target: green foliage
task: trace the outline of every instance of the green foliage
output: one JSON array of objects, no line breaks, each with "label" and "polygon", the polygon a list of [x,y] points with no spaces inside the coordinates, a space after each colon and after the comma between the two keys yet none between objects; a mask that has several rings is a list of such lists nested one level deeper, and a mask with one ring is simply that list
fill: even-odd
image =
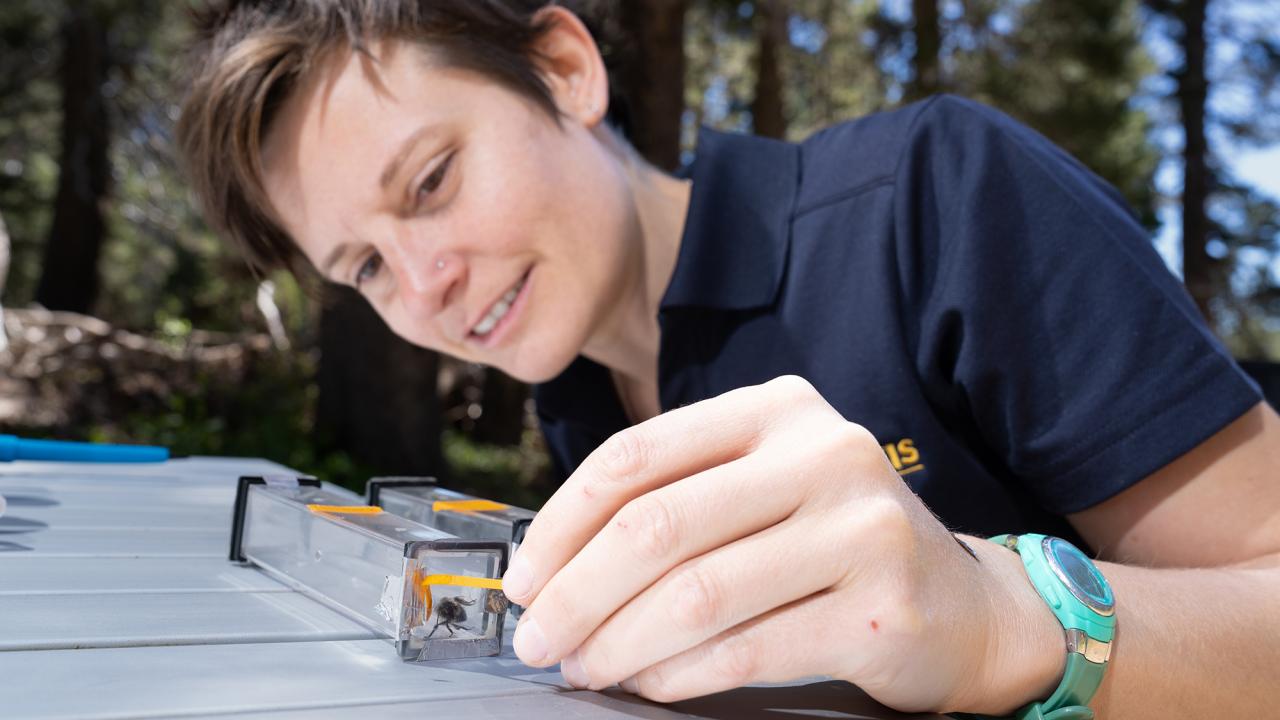
[{"label": "green foliage", "polygon": [[[209,455],[265,458],[362,492],[365,480],[375,472],[354,462],[347,453],[322,450],[324,443],[316,438],[314,423],[317,396],[314,378],[316,359],[311,353],[275,353],[253,367],[245,381],[235,388],[221,387],[210,377],[201,378],[198,389],[173,393],[166,397],[162,408],[133,412],[120,420],[93,425],[85,435],[91,441],[155,444],[168,447],[175,456]],[[190,331],[188,322],[172,317],[164,322],[165,337],[180,345]]]},{"label": "green foliage", "polygon": [[477,443],[466,435],[455,430],[446,430],[443,437],[443,449],[450,472],[445,484],[467,493],[537,510],[555,489],[545,481],[550,462],[538,430],[526,429],[519,446],[502,446]]},{"label": "green foliage", "polygon": [[[786,3],[790,43],[781,49],[780,61],[784,80],[783,115],[788,119],[788,137],[799,140],[832,123],[861,116],[885,106],[881,75],[871,58],[871,50],[860,41],[878,4],[867,0],[836,2],[832,0],[796,0]],[[723,0],[703,0],[692,3],[686,23],[685,51],[687,64],[686,103],[691,110],[692,125],[705,124],[714,128],[749,132],[752,128],[750,109],[756,82],[754,63],[758,49],[755,2],[727,2]],[[685,145],[692,150],[692,133]]]},{"label": "green foliage", "polygon": [[182,98],[185,67],[175,60],[182,57],[187,41],[183,3],[157,3],[152,16],[144,21],[133,14],[119,18],[118,30],[128,38],[128,61],[121,63],[113,80],[119,86],[114,95],[112,161],[116,180],[109,218],[109,235],[100,269],[103,289],[97,312],[127,327],[148,331],[163,317],[184,317],[201,329],[231,332],[262,323],[254,305],[258,283],[232,248],[209,232],[196,211],[177,158],[172,127]]},{"label": "green foliage", "polygon": [[878,2],[834,2],[830,0],[802,0],[794,4],[790,24],[792,41],[782,59],[787,81],[784,101],[790,126],[788,136],[793,139],[801,139],[835,122],[865,115],[884,108],[887,104],[884,76],[877,67],[872,56],[872,48],[861,40],[871,26]]},{"label": "green foliage", "polygon": [[[1144,0],[1146,23],[1170,43],[1181,43],[1186,35],[1185,24],[1193,9],[1205,9],[1204,35],[1208,45],[1204,71],[1208,97],[1204,109],[1208,198],[1203,199],[1208,222],[1207,237],[1196,240],[1215,261],[1209,280],[1217,286],[1217,295],[1209,303],[1217,332],[1240,358],[1280,359],[1280,264],[1280,198],[1264,194],[1234,176],[1222,161],[1224,154],[1280,143],[1280,39],[1275,32],[1280,23],[1280,5],[1270,0]],[[1194,89],[1198,84],[1190,79],[1184,53],[1170,53],[1160,69],[1155,97],[1168,120],[1167,126],[1177,128],[1180,87],[1185,80]],[[1182,165],[1183,146],[1176,132],[1164,151],[1171,164]],[[1166,202],[1177,208],[1185,199],[1181,185],[1166,188]]]},{"label": "green foliage", "polygon": [[[109,25],[111,65],[106,86],[112,177],[107,213],[108,230],[99,267],[102,289],[95,313],[117,325],[149,333],[163,317],[183,317],[205,330],[234,331],[262,323],[254,305],[258,283],[233,251],[206,229],[193,204],[176,157],[172,131],[183,89],[184,64],[179,62],[188,41],[185,15],[188,4],[150,0],[91,0],[96,16]],[[60,52],[59,24],[68,6],[65,2],[14,0],[0,6],[0,120],[0,209],[12,240],[11,270],[2,300],[6,305],[25,305],[34,295],[58,177],[59,127],[58,59]],[[287,316],[296,325],[312,325],[311,309],[297,317]]]},{"label": "green foliage", "polygon": [[[993,105],[1041,132],[1119,189],[1147,227],[1154,229],[1157,224],[1153,177],[1159,154],[1152,139],[1153,122],[1137,101],[1143,81],[1156,70],[1141,41],[1137,0],[1038,0],[1027,2],[972,0],[958,13],[943,3],[940,59],[940,88]],[[891,97],[908,95],[915,79],[905,70],[914,54],[911,18],[886,17],[882,12],[873,21],[875,56],[889,83],[886,90]]]},{"label": "green foliage", "polygon": [[[0,7],[0,207],[12,240],[12,266],[2,300],[9,305],[24,305],[34,294],[58,176],[59,138],[59,23],[71,2],[87,2],[110,28],[109,116],[113,178],[107,205],[108,234],[100,264],[101,294],[95,314],[180,348],[197,332],[266,329],[257,301],[261,286],[229,247],[209,232],[195,211],[173,148],[173,124],[183,89],[186,0],[6,0]],[[1175,122],[1134,101],[1160,72],[1146,52],[1137,0],[939,0],[942,88],[988,102],[1035,127],[1118,187],[1148,225],[1154,227],[1153,171],[1161,152],[1152,139],[1159,122],[1170,128]],[[137,411],[85,431],[95,439],[160,443],[179,453],[261,456],[358,488],[370,471],[327,447],[315,431],[317,303],[287,273],[269,277],[292,348],[255,367],[239,387],[220,387],[214,379],[167,397],[162,407]],[[780,50],[784,113],[793,140],[833,123],[896,105],[911,94],[914,21],[901,13],[912,4],[855,0],[792,0],[780,3],[788,12],[788,42]],[[1242,355],[1279,357],[1280,280],[1272,267],[1279,237],[1277,202],[1223,177],[1210,212],[1216,223],[1216,252],[1235,269],[1219,303],[1228,341]],[[685,149],[691,149],[696,125],[750,131],[760,24],[755,0],[691,0],[686,20]],[[1261,146],[1280,137],[1280,45],[1275,38],[1276,14],[1271,0],[1216,0],[1212,8],[1246,8],[1247,13],[1217,15],[1216,38],[1234,38],[1240,51],[1227,57],[1212,82],[1257,102],[1224,103],[1211,118],[1228,138]],[[532,429],[516,447],[485,445],[454,429],[443,437],[453,487],[535,508],[548,496],[547,457]],[[1147,0],[1148,6],[1177,7],[1179,0]]]},{"label": "green foliage", "polygon": [[1153,175],[1159,155],[1150,137],[1153,122],[1133,102],[1143,79],[1156,70],[1141,43],[1136,0],[1041,0],[1001,9],[1012,28],[1002,34],[989,25],[972,29],[989,39],[980,49],[957,53],[955,74],[960,87],[973,89],[971,95],[1002,108],[1042,132],[1118,188],[1148,227],[1156,227]]},{"label": "green foliage", "polygon": [[0,6],[0,92],[0,207],[11,241],[11,267],[1,300],[9,304],[23,303],[32,296],[39,276],[39,261],[51,216],[51,206],[57,179],[58,90],[55,77],[57,55],[52,44],[57,30],[56,15],[46,11],[41,0],[10,0]]}]

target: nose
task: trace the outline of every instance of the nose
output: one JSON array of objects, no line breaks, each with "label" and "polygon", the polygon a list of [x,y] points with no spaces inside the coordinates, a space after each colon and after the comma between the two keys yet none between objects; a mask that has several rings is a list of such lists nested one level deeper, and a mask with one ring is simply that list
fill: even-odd
[{"label": "nose", "polygon": [[439,315],[448,307],[455,288],[459,286],[465,275],[465,262],[456,252],[434,248],[423,253],[422,242],[396,242],[390,243],[387,252],[392,255],[388,264],[394,269],[398,297],[410,316],[433,318]]}]

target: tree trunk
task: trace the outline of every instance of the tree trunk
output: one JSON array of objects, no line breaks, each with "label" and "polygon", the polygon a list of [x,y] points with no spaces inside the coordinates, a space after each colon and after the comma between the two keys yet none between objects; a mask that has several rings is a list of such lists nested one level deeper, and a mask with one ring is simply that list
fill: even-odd
[{"label": "tree trunk", "polygon": [[783,3],[778,0],[759,0],[757,4],[758,14],[758,45],[756,86],[751,108],[754,132],[758,135],[782,139],[785,135],[787,126],[785,116],[780,60],[780,47],[787,43],[787,11]]},{"label": "tree trunk", "polygon": [[36,301],[50,309],[90,313],[98,289],[97,263],[105,230],[102,203],[108,191],[108,128],[103,89],[108,67],[106,24],[93,14],[86,2],[67,3],[68,13],[62,28],[62,58],[60,76],[62,95],[62,121],[59,177],[52,224],[44,255],[42,271],[36,294]]},{"label": "tree trunk", "polygon": [[908,88],[907,99],[912,101],[938,92],[940,88],[939,66],[940,38],[939,20],[937,0],[912,0],[915,43],[915,54],[913,60],[914,77]]},{"label": "tree trunk", "polygon": [[1214,181],[1208,161],[1208,151],[1205,133],[1205,113],[1208,85],[1205,68],[1205,24],[1207,0],[1185,0],[1178,8],[1183,27],[1184,66],[1178,74],[1178,97],[1185,136],[1184,157],[1184,175],[1182,219],[1183,271],[1185,285],[1205,318],[1212,325],[1213,319],[1210,303],[1217,288],[1213,262],[1206,250],[1210,227],[1205,206]]},{"label": "tree trunk", "polygon": [[[821,61],[818,71],[817,97],[812,100],[818,109],[816,127],[825,127],[836,120],[834,95],[832,88],[849,80],[833,68],[833,43],[829,40],[823,43],[820,57]],[[836,0],[823,0],[820,15],[823,28],[831,29],[836,15]]]},{"label": "tree trunk", "polygon": [[660,168],[671,170],[679,166],[681,118],[684,108],[685,57],[683,44],[685,13],[688,0],[623,0],[620,6],[625,27],[631,30],[635,50],[622,78],[624,95],[631,106],[631,142],[643,156]]},{"label": "tree trunk", "polygon": [[349,453],[354,459],[378,472],[388,474],[443,474],[440,443],[441,417],[436,387],[438,360],[436,353],[417,347],[395,336],[359,293],[346,287],[326,285],[320,332],[319,405],[317,412],[317,432],[323,441]]}]

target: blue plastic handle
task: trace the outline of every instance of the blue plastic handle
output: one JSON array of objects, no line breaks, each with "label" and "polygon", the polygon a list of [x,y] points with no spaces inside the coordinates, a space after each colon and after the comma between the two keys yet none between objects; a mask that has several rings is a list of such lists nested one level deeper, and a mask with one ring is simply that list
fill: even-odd
[{"label": "blue plastic handle", "polygon": [[122,445],[46,440],[25,439],[10,435],[0,435],[0,461],[29,460],[73,462],[124,463],[165,462],[169,457],[169,450],[163,447],[140,445]]}]

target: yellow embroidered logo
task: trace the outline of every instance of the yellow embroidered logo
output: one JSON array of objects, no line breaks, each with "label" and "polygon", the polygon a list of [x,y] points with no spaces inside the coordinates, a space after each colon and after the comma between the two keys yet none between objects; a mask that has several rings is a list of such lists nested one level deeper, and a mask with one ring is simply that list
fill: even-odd
[{"label": "yellow embroidered logo", "polygon": [[889,460],[902,477],[925,468],[919,450],[915,447],[914,440],[910,438],[905,438],[893,443],[888,443],[881,445]]}]

